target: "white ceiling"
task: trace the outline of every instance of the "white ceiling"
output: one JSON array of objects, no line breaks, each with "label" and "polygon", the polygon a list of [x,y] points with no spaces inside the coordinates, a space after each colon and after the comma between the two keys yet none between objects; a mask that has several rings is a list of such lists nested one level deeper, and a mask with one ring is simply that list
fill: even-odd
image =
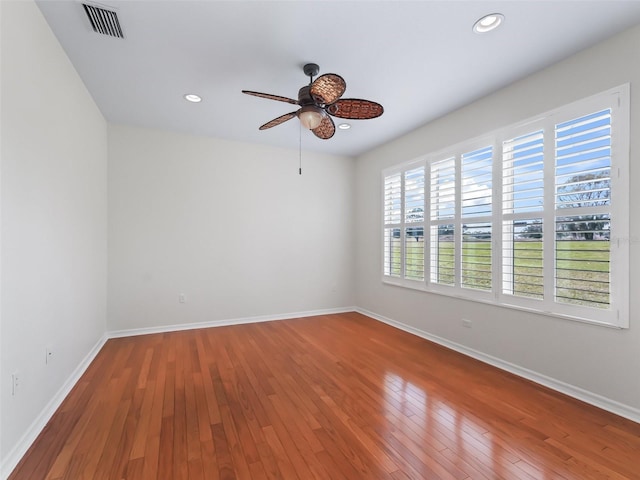
[{"label": "white ceiling", "polygon": [[[351,130],[338,130],[332,140],[319,140],[310,132],[302,131],[302,145],[305,149],[341,155],[358,155],[627,28],[640,22],[640,1],[542,1],[306,1],[272,1],[100,0],[100,5],[116,9],[126,39],[120,39],[93,33],[79,0],[38,0],[38,5],[108,122],[149,127],[298,149],[300,124],[296,118],[264,132],[257,128],[268,120],[297,109],[292,105],[241,94],[242,88],[295,98],[299,88],[309,82],[301,67],[307,62],[319,63],[321,73],[338,73],[348,82],[345,96],[377,101],[385,107],[385,114],[377,119],[353,121]],[[473,34],[472,25],[479,17],[497,11],[506,16],[500,29],[484,35]],[[182,99],[184,93],[197,93],[203,97],[201,104],[191,104]]]}]

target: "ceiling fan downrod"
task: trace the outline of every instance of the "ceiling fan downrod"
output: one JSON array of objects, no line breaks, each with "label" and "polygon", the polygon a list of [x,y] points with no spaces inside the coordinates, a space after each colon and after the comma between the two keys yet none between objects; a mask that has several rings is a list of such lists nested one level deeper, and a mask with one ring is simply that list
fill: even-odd
[{"label": "ceiling fan downrod", "polygon": [[303,70],[304,74],[310,77],[310,85],[313,81],[313,77],[318,75],[320,67],[317,64],[313,63],[309,63],[304,65]]}]

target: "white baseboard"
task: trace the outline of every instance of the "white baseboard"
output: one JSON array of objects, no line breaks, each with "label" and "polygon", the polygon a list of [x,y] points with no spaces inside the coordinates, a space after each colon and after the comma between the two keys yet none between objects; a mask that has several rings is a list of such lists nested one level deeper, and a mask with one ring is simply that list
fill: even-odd
[{"label": "white baseboard", "polygon": [[49,421],[59,407],[102,348],[107,340],[107,336],[103,335],[84,358],[68,378],[63,385],[44,408],[17,443],[2,461],[0,465],[0,479],[6,480]]},{"label": "white baseboard", "polygon": [[454,342],[445,339],[367,310],[360,308],[355,308],[357,312],[448,348],[541,385],[633,421],[640,424],[640,410],[564,382],[522,367]]},{"label": "white baseboard", "polygon": [[314,316],[353,312],[357,310],[356,306],[308,311],[273,315],[264,315],[212,321],[194,323],[169,325],[165,326],[141,328],[111,331],[106,334],[108,338],[117,338],[158,333],[162,333],[214,327],[238,325],[242,324],[284,320]]}]

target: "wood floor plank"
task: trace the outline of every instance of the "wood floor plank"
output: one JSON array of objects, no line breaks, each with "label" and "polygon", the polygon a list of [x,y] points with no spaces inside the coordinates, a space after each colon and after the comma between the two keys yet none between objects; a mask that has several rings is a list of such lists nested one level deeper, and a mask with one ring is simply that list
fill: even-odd
[{"label": "wood floor plank", "polygon": [[98,479],[137,480],[235,480],[324,480],[491,479],[640,480],[640,425],[631,422],[356,313],[348,313],[279,321],[156,334],[109,340],[15,469],[9,480],[94,480]]},{"label": "wood floor plank", "polygon": [[[164,406],[164,393],[166,386],[166,369],[162,367],[166,365],[168,356],[167,349],[167,342],[158,345],[154,354],[154,358],[150,372],[150,376],[154,379],[155,385],[155,389],[151,382],[147,382],[146,388],[150,391],[153,391],[153,401],[149,415],[148,434],[139,442],[145,442],[143,472],[141,478],[158,478],[158,469],[160,449],[160,439],[162,427],[162,422]],[[153,366],[157,364],[158,366],[157,371]],[[162,334],[155,337],[163,338]]]}]

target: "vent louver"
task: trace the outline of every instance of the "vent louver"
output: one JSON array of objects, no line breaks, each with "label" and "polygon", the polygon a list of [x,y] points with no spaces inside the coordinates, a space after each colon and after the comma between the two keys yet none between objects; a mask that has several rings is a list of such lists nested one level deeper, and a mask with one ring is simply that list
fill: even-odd
[{"label": "vent louver", "polygon": [[87,15],[93,30],[98,33],[119,38],[124,38],[123,34],[116,12],[96,6],[82,3],[83,7]]}]

